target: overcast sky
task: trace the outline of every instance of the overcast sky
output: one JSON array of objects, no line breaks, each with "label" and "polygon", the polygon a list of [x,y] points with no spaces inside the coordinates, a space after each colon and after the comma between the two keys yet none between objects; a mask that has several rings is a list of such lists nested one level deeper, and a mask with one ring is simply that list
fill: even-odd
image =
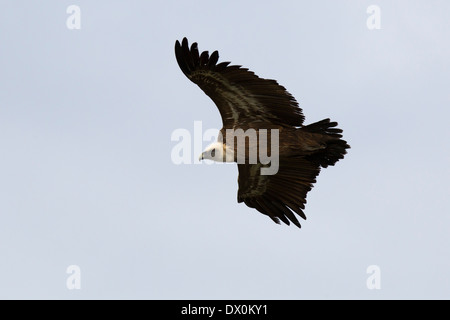
[{"label": "overcast sky", "polygon": [[[0,299],[450,299],[450,130],[448,124],[450,113],[450,3],[446,1],[193,1],[1,1],[0,16]],[[174,164],[170,154],[177,142],[171,141],[173,130],[186,129],[194,136],[194,121],[202,121],[202,129],[221,128],[221,118],[213,102],[181,73],[174,56],[174,43],[185,36],[199,44],[199,50],[219,51],[221,60],[245,66],[265,78],[276,79],[297,98],[309,124],[328,117],[338,122],[351,148],[345,159],[322,171],[308,197],[302,229],[274,224],[269,218],[237,202],[237,165]],[[368,289],[368,266],[377,266],[380,289]],[[371,4],[379,6],[380,29],[369,29],[372,14],[366,11]],[[72,4],[80,8],[80,29],[68,29],[77,25],[66,10]],[[69,289],[80,282],[81,288]]]}]

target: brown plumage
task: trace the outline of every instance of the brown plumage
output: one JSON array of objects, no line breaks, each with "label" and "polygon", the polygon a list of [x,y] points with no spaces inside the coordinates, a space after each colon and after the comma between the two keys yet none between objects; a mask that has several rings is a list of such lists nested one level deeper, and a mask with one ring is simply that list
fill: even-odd
[{"label": "brown plumage", "polygon": [[[278,224],[280,220],[289,225],[292,221],[296,226],[302,227],[294,213],[306,220],[304,212],[307,194],[311,189],[321,168],[333,165],[346,154],[346,149],[351,148],[342,137],[342,130],[337,128],[337,123],[327,119],[305,126],[303,125],[304,117],[302,111],[294,97],[283,87],[274,80],[262,79],[247,69],[224,62],[218,64],[219,53],[215,50],[211,55],[206,51],[199,53],[196,42],[189,47],[186,37],[181,42],[176,41],[175,48],[176,59],[182,71],[190,80],[198,85],[215,103],[221,115],[223,124],[219,141],[223,143],[223,157],[220,161],[225,161],[225,149],[234,149],[233,161],[238,162],[239,179],[238,200],[268,216]],[[270,130],[277,129],[279,133],[279,147],[278,154],[279,164],[278,171],[272,175],[262,175],[260,169],[270,167],[258,157],[257,162],[250,162],[248,156],[253,148],[261,148],[260,144],[251,146],[246,144],[245,163],[241,163],[236,156],[239,149],[232,136],[232,148],[226,138],[231,137],[225,133],[230,129],[234,130],[241,129],[245,131],[251,129],[258,133],[263,129],[268,129],[268,141],[270,141]],[[269,144],[266,154],[273,154]]]}]

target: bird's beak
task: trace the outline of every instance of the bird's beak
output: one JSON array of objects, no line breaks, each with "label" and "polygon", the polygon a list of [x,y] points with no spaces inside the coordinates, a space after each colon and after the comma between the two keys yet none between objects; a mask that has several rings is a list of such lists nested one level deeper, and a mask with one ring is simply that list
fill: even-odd
[{"label": "bird's beak", "polygon": [[203,152],[199,157],[199,161],[202,161],[204,158]]}]

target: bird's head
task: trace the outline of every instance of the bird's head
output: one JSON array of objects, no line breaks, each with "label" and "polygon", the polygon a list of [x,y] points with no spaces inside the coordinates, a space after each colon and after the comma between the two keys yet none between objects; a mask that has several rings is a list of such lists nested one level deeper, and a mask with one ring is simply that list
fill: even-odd
[{"label": "bird's head", "polygon": [[207,159],[212,160],[218,162],[232,162],[234,161],[234,157],[233,152],[231,149],[226,147],[226,145],[221,142],[216,142],[209,145],[200,156],[199,160]]}]

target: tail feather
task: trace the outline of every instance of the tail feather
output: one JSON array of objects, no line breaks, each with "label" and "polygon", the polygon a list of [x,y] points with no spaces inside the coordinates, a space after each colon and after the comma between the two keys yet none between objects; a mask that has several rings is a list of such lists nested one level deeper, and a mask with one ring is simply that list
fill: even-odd
[{"label": "tail feather", "polygon": [[342,130],[335,127],[339,124],[336,122],[331,122],[330,119],[325,119],[301,128],[304,130],[311,133],[315,133],[325,135],[325,141],[326,147],[306,157],[308,160],[319,165],[324,168],[334,165],[339,160],[344,158],[344,155],[348,152],[345,150],[350,148],[346,141],[342,139]]}]

